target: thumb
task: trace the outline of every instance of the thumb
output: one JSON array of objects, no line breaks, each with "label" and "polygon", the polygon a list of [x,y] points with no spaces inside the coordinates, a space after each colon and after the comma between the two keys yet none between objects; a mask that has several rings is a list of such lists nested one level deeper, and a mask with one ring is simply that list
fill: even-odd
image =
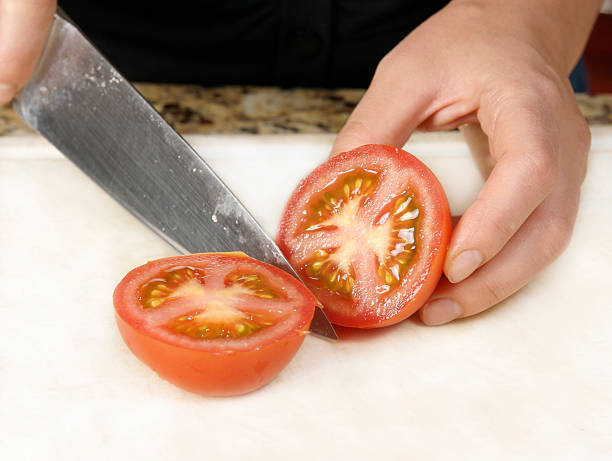
[{"label": "thumb", "polygon": [[399,66],[393,66],[393,62],[387,62],[385,57],[379,65],[370,86],[367,90],[336,138],[331,151],[331,156],[344,152],[365,144],[382,144],[402,147],[416,128],[431,115],[426,112],[433,98],[423,90],[425,86],[422,82],[418,82],[415,77],[409,78],[403,75]]},{"label": "thumb", "polygon": [[56,0],[0,0],[0,104],[8,102],[27,80],[33,71],[41,52],[56,9]]}]

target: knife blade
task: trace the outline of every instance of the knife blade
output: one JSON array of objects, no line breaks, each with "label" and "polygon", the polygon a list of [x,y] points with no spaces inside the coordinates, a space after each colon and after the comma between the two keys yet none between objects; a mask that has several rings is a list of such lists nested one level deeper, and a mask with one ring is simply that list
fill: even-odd
[{"label": "knife blade", "polygon": [[[276,266],[300,278],[272,240],[230,190],[206,163],[121,74],[112,66],[67,17],[59,10],[55,17],[41,57],[33,75],[13,102],[13,108],[29,125],[43,136],[124,207],[181,253],[215,252],[245,250],[252,257]],[[312,333],[330,339],[338,338],[323,309],[317,309],[310,328]]]}]

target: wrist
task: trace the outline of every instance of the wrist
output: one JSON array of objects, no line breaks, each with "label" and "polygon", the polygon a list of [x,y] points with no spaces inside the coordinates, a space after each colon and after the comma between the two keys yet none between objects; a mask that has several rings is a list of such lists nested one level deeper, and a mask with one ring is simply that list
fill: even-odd
[{"label": "wrist", "polygon": [[452,0],[448,6],[459,7],[474,20],[493,28],[499,33],[503,33],[522,40],[534,48],[560,75],[567,76],[577,63],[585,46],[601,5],[601,0],[537,0],[514,0],[510,1],[500,0]]}]

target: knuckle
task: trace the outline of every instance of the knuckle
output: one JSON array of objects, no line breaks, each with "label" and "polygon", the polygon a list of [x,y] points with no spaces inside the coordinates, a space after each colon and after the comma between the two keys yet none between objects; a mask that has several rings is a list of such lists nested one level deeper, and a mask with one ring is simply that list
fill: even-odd
[{"label": "knuckle", "polygon": [[542,73],[535,73],[532,78],[533,91],[539,100],[544,100],[549,104],[560,105],[563,99],[563,89],[558,80],[550,75],[546,75]]},{"label": "knuckle", "polygon": [[499,242],[505,242],[513,235],[516,230],[516,226],[514,225],[508,220],[498,218],[496,219],[492,219],[489,221],[494,231],[497,238]]},{"label": "knuckle", "polygon": [[557,149],[552,145],[547,143],[538,147],[533,153],[525,155],[525,160],[527,163],[527,170],[530,176],[533,180],[534,184],[539,184],[545,193],[550,192],[557,180],[559,173],[559,163]]},{"label": "knuckle", "polygon": [[503,286],[496,281],[490,280],[487,278],[483,278],[481,285],[481,294],[478,300],[483,304],[483,308],[487,308],[492,306],[500,302],[506,298],[506,291]]},{"label": "knuckle", "polygon": [[543,105],[551,107],[551,109],[558,109],[563,103],[568,95],[567,86],[564,81],[553,68],[546,64],[542,64],[538,66],[533,66],[526,70],[520,78],[520,82],[523,86],[524,90],[522,93],[525,98],[526,103],[531,102],[536,107]]},{"label": "knuckle", "polygon": [[575,132],[578,143],[578,147],[581,153],[586,153],[590,150],[591,144],[591,132],[587,123],[585,119],[581,115],[578,122],[576,126],[576,132]]}]

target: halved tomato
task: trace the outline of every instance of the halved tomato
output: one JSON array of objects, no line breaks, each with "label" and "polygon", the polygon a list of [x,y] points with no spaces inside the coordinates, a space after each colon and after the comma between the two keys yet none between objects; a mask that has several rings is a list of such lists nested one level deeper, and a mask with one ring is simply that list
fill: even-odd
[{"label": "halved tomato", "polygon": [[367,145],[338,155],[318,167],[300,183],[290,198],[283,213],[277,238],[278,245],[309,288],[322,303],[331,322],[344,326],[364,328],[380,327],[396,323],[408,317],[420,308],[432,293],[440,278],[452,228],[450,211],[444,191],[432,172],[414,156],[396,147],[379,145]]},{"label": "halved tomato", "polygon": [[190,391],[207,395],[235,395],[249,392],[268,383],[288,364],[304,340],[314,313],[316,299],[298,280],[278,268],[251,258],[242,253],[217,253],[186,255],[156,260],[134,269],[119,283],[114,293],[114,303],[119,331],[132,352],[161,376],[176,385]]}]

